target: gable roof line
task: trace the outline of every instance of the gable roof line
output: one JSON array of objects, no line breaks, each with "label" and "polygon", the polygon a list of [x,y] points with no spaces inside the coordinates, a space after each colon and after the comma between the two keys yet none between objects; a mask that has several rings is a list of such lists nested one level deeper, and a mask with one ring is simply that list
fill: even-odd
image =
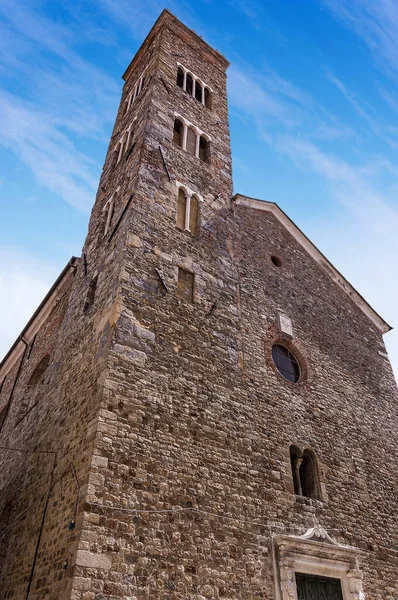
[{"label": "gable roof line", "polygon": [[[75,271],[79,260],[77,257],[72,256],[60,274],[23,329],[20,334],[4,357],[0,363],[0,382],[3,381],[7,373],[11,370],[15,363],[21,355],[26,343],[32,342],[35,334],[43,324],[54,307],[57,299],[57,292],[64,280],[71,270]],[[21,342],[25,339],[25,343]]]},{"label": "gable roof line", "polygon": [[363,297],[334,266],[326,257],[300,229],[276,203],[253,198],[239,194],[235,194],[232,199],[234,204],[268,212],[273,214],[306,251],[329,275],[362,311],[377,327],[383,334],[393,329],[372,307]]}]

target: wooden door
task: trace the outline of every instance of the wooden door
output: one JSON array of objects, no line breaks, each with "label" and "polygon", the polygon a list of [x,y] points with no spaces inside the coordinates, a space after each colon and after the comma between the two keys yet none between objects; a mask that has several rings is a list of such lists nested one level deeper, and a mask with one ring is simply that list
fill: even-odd
[{"label": "wooden door", "polygon": [[340,580],[331,578],[328,578],[296,573],[297,596],[299,600],[343,600]]}]

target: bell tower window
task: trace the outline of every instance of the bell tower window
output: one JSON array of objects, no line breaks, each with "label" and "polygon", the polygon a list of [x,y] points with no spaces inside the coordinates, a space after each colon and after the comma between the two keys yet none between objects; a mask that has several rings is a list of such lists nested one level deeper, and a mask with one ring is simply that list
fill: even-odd
[{"label": "bell tower window", "polygon": [[177,73],[177,84],[180,88],[184,89],[184,72],[181,67],[179,67]]},{"label": "bell tower window", "polygon": [[202,199],[199,195],[185,186],[177,182],[178,191],[177,202],[177,211],[176,224],[178,228],[188,231],[194,236],[198,233],[199,225],[200,203]]},{"label": "bell tower window", "polygon": [[199,143],[199,157],[202,161],[207,162],[208,162],[209,154],[209,149],[210,145],[208,141],[204,136],[200,136]]},{"label": "bell tower window", "polygon": [[186,150],[190,155],[195,156],[196,154],[196,143],[197,135],[195,131],[192,127],[188,127],[187,131]]},{"label": "bell tower window", "polygon": [[180,115],[175,114],[173,133],[173,143],[187,151],[192,156],[199,158],[205,162],[209,162],[210,154],[210,137],[196,126],[188,121]]},{"label": "bell tower window", "polygon": [[178,146],[183,147],[184,127],[183,123],[177,118],[176,118],[174,122],[173,138],[173,142]]},{"label": "bell tower window", "polygon": [[190,72],[182,65],[178,62],[176,85],[185,91],[203,105],[211,109],[211,89],[198,77]]},{"label": "bell tower window", "polygon": [[202,88],[201,84],[197,81],[195,83],[195,97],[198,101],[202,102],[203,91]]},{"label": "bell tower window", "polygon": [[186,78],[186,90],[188,94],[192,95],[193,89],[193,79],[191,74],[189,73],[187,73]]}]

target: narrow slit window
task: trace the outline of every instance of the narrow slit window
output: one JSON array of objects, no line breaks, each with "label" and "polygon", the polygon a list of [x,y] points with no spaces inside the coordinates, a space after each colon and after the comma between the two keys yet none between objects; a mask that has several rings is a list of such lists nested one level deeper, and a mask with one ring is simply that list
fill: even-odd
[{"label": "narrow slit window", "polygon": [[183,124],[179,119],[175,119],[174,123],[173,138],[173,142],[177,145],[181,147],[183,147],[183,138],[184,128]]},{"label": "narrow slit window", "polygon": [[84,314],[85,313],[89,311],[89,310],[93,305],[94,304],[97,285],[98,276],[96,276],[91,282],[89,286],[89,288],[87,292],[86,299],[83,309]]},{"label": "narrow slit window", "polygon": [[194,303],[194,274],[186,270],[179,268],[178,273],[177,296],[181,299],[186,301],[190,303]]}]

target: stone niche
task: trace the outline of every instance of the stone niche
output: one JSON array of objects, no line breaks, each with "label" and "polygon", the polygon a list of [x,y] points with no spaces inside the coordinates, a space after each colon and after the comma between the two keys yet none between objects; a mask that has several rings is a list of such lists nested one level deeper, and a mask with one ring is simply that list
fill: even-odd
[{"label": "stone niche", "polygon": [[362,583],[362,574],[358,565],[359,550],[353,547],[341,545],[330,537],[324,529],[316,526],[310,529],[302,536],[274,535],[273,540],[274,570],[276,590],[276,600],[297,600],[296,573],[339,579],[341,584],[343,600],[365,600]]}]

